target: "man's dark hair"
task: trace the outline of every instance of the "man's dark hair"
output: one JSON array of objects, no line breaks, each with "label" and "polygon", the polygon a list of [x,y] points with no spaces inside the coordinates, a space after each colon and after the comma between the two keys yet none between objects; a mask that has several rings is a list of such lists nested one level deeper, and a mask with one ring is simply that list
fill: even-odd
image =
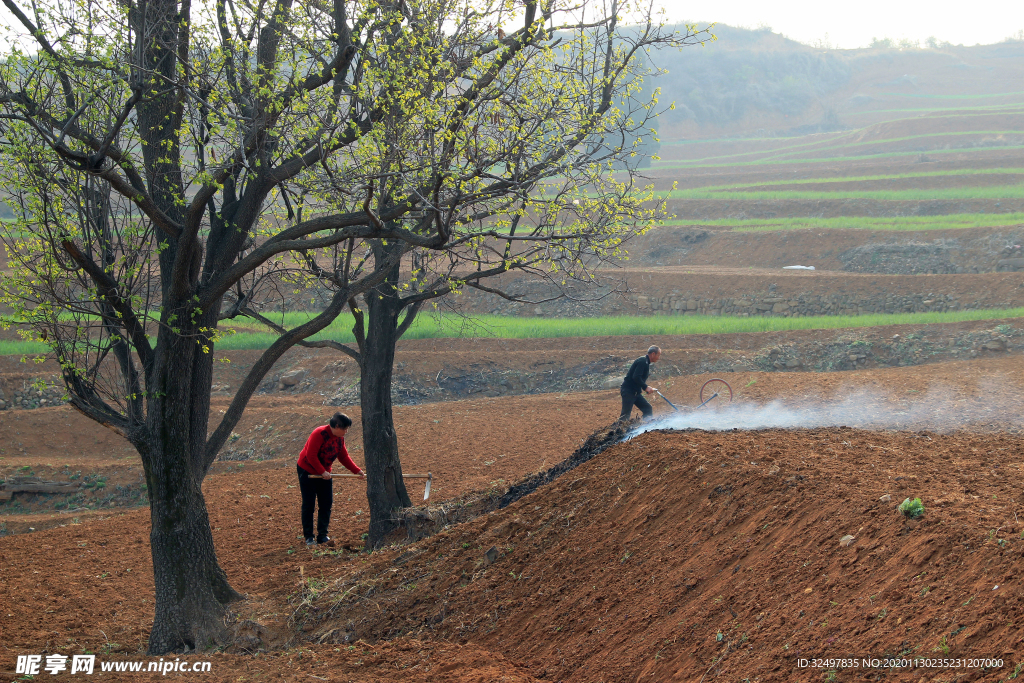
[{"label": "man's dark hair", "polygon": [[661,348],[659,346],[653,345],[648,348],[647,355],[649,355],[655,353],[659,353],[661,352]]},{"label": "man's dark hair", "polygon": [[352,425],[353,421],[347,415],[340,413],[336,413],[330,420],[330,427],[338,429],[347,429]]}]

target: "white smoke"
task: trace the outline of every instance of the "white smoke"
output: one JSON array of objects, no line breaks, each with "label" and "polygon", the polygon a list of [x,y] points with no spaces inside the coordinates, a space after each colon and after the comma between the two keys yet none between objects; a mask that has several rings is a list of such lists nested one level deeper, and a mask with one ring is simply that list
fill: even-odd
[{"label": "white smoke", "polygon": [[924,392],[908,390],[901,394],[890,394],[859,388],[844,391],[831,399],[817,397],[789,398],[761,404],[741,400],[719,407],[681,408],[679,412],[663,413],[631,430],[626,439],[648,431],[663,429],[681,430],[698,429],[710,431],[767,429],[774,428],[808,428],[842,426],[877,429],[920,430],[947,432],[965,428],[1016,431],[1024,425],[1017,401],[995,400],[1003,393],[998,390],[999,381],[991,378],[976,385],[980,391],[971,392],[944,386],[936,386]]}]

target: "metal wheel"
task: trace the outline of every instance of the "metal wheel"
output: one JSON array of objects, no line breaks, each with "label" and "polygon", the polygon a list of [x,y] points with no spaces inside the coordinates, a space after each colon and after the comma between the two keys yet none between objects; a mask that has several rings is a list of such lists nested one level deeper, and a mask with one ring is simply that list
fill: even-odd
[{"label": "metal wheel", "polygon": [[732,401],[733,395],[731,387],[725,380],[716,378],[706,381],[701,387],[699,396],[702,405],[717,407],[725,405]]}]

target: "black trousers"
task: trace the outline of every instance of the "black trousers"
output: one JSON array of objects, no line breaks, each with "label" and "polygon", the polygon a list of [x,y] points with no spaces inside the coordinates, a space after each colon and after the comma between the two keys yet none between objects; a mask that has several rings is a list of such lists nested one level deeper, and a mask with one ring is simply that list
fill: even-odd
[{"label": "black trousers", "polygon": [[624,388],[620,388],[620,395],[622,399],[622,408],[619,419],[630,419],[634,405],[639,408],[645,418],[653,416],[653,410],[650,404],[643,396],[643,392],[634,392]]},{"label": "black trousers", "polygon": [[[333,501],[333,480],[311,479],[308,472],[301,467],[297,466],[299,485],[302,500],[301,517],[304,539],[315,538],[318,542],[328,535],[328,531]],[[316,534],[313,533],[313,517],[314,507],[319,502],[316,529]]]}]

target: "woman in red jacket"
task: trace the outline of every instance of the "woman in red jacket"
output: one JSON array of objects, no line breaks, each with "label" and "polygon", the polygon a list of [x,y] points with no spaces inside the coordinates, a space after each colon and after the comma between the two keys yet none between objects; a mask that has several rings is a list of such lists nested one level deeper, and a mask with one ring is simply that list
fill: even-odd
[{"label": "woman in red jacket", "polygon": [[[302,500],[301,515],[303,534],[308,547],[319,543],[334,547],[334,542],[328,535],[328,530],[333,500],[331,467],[334,461],[338,460],[353,473],[365,477],[364,473],[352,460],[345,445],[344,437],[347,430],[352,424],[352,420],[344,414],[336,413],[328,424],[313,430],[299,456],[297,463],[297,469]],[[316,537],[313,533],[313,510],[318,501],[319,507],[317,518]],[[310,478],[314,474],[319,478]]]}]

